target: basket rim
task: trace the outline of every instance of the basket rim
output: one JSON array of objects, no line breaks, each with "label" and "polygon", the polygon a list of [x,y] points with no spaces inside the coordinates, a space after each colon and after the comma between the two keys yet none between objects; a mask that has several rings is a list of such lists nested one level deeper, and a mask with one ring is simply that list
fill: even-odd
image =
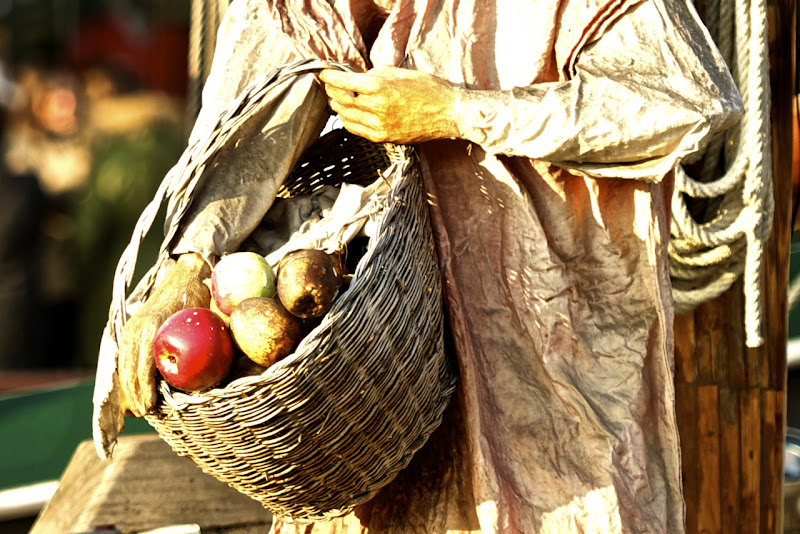
[{"label": "basket rim", "polygon": [[[313,356],[313,350],[306,350],[305,340],[312,339],[332,326],[342,312],[342,308],[348,304],[351,297],[358,290],[359,272],[357,268],[349,287],[336,298],[331,308],[322,318],[321,322],[306,333],[304,337],[292,353],[268,367],[260,374],[240,377],[220,385],[198,392],[183,391],[171,385],[163,377],[159,382],[159,389],[163,399],[171,409],[182,409],[188,406],[198,406],[225,399],[237,397],[251,389],[270,386],[278,382],[285,372],[291,372],[307,363],[307,359]],[[409,171],[402,171],[403,166],[417,166],[418,162],[413,147],[397,145],[392,147],[395,152],[394,161],[385,172],[387,174],[392,171],[401,172],[401,179],[408,179]],[[380,225],[393,209],[399,209],[400,205],[394,199],[395,186],[399,180],[395,179],[389,192],[381,200],[382,206],[375,221]],[[371,249],[359,260],[359,264],[369,261]]]}]

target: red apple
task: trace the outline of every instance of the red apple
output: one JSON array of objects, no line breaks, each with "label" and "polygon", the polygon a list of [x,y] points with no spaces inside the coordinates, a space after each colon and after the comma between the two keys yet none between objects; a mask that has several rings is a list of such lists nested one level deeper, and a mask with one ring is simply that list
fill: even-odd
[{"label": "red apple", "polygon": [[229,329],[215,313],[206,308],[188,308],[177,312],[168,318],[157,331],[154,341],[154,356],[157,367],[168,383],[177,388],[188,391],[200,391],[213,387],[226,378],[233,362],[234,354],[233,342]]},{"label": "red apple", "polygon": [[230,315],[235,307],[244,299],[254,297],[274,297],[276,290],[275,277],[271,267],[262,255],[252,252],[236,252],[222,257],[213,270],[211,276],[211,286],[212,296],[218,309],[226,315]]}]

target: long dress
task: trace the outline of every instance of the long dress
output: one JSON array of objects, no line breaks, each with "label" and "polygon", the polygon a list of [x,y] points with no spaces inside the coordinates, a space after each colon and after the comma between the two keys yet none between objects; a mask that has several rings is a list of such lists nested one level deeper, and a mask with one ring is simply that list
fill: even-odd
[{"label": "long dress", "polygon": [[[368,502],[341,519],[310,525],[295,525],[276,518],[271,532],[512,533],[618,532],[683,533],[684,514],[673,384],[673,316],[666,256],[671,169],[740,117],[741,101],[724,62],[690,4],[680,0],[542,0],[516,1],[398,0],[382,7],[360,0],[285,2],[273,0],[238,0],[231,4],[218,34],[216,54],[194,135],[201,135],[214,113],[261,73],[298,58],[319,58],[344,62],[363,70],[375,65],[392,65],[429,72],[468,89],[456,102],[462,139],[427,142],[418,146],[444,285],[450,330],[460,373],[459,386],[443,422],[406,470]],[[173,253],[195,251],[212,257],[235,249],[264,213],[240,182],[218,176],[214,190],[234,190],[246,202],[233,214],[200,202]],[[208,236],[209,221],[224,229]]]}]

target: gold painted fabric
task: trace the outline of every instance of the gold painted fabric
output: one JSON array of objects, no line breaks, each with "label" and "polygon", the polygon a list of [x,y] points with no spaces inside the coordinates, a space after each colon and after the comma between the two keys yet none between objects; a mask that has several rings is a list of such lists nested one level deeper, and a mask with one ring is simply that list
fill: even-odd
[{"label": "gold painted fabric", "polygon": [[[384,63],[432,73],[473,91],[462,92],[458,102],[460,139],[429,142],[418,146],[432,217],[460,383],[444,422],[407,469],[368,503],[344,518],[302,527],[276,520],[272,532],[389,533],[679,533],[685,531],[678,436],[674,413],[672,308],[666,254],[671,168],[739,118],[742,106],[730,74],[690,3],[677,0],[540,0],[518,1],[402,0],[374,3],[361,0],[233,1],[220,30],[215,60],[193,136],[202,134],[218,111],[258,75],[290,61],[310,57],[345,62],[360,70]],[[231,150],[218,156],[219,168],[210,171],[173,252],[198,251],[211,258],[236,249],[256,227],[273,200],[274,189],[297,156],[294,150],[276,150],[266,141],[247,150]],[[310,75],[290,85],[280,97],[281,139],[299,147],[323,127],[324,97]],[[99,449],[106,452],[115,437],[115,428],[102,417],[113,412],[113,384],[113,350],[107,349],[104,383],[112,385],[96,394]],[[261,123],[251,131],[255,137],[266,135]]]}]

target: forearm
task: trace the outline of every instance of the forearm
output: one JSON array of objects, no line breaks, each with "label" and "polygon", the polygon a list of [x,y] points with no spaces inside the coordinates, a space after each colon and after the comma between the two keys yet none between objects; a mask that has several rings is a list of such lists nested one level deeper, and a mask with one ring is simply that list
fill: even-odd
[{"label": "forearm", "polygon": [[[654,3],[645,3],[619,22],[600,40],[585,50],[578,62],[574,76],[567,82],[535,85],[508,91],[480,91],[458,90],[454,112],[460,137],[474,142],[490,152],[538,159],[593,176],[645,178],[663,175],[683,158],[699,149],[719,132],[731,126],[741,114],[741,102],[727,70],[709,47],[702,45],[702,31],[689,12],[665,13]],[[668,39],[669,31],[674,35],[695,35],[694,39]]]}]

